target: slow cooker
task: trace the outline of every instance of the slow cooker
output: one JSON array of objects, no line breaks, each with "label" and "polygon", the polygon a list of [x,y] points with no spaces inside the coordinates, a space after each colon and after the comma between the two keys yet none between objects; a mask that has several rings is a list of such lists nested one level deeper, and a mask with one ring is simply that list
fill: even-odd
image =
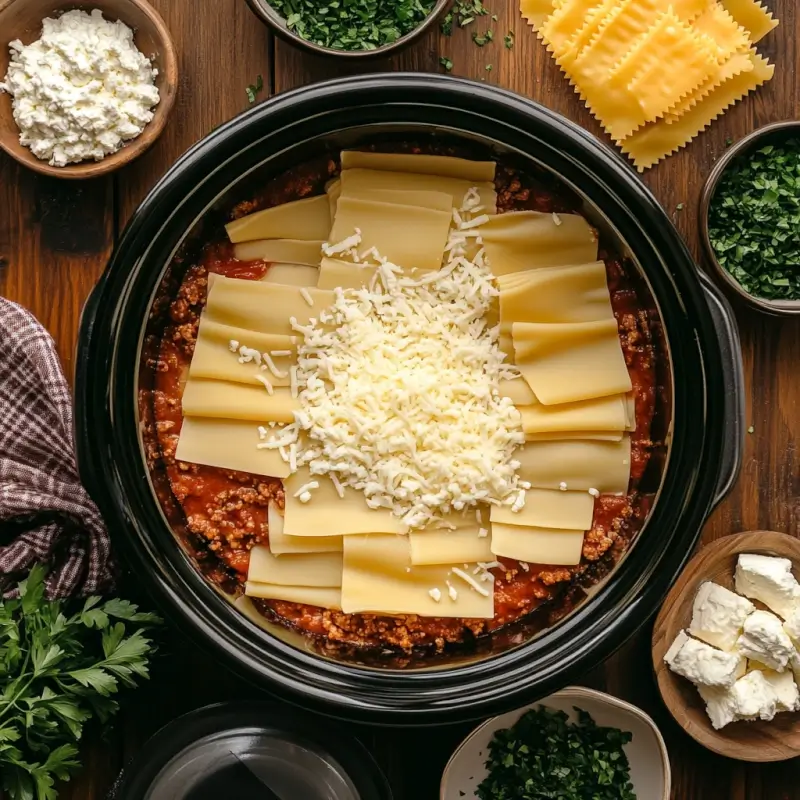
[{"label": "slow cooker", "polygon": [[[698,270],[665,212],[627,164],[598,141],[563,118],[510,92],[445,76],[396,74],[336,80],[280,95],[221,126],[185,154],[153,189],[131,220],[84,311],[78,347],[76,391],[76,438],[80,471],[130,569],[176,623],[246,677],[290,701],[334,716],[390,725],[441,723],[499,713],[555,691],[610,654],[649,618],[688,559],[710,512],[728,491],[738,472],[743,441],[743,386],[738,335],[728,303]],[[653,460],[646,480],[656,499],[644,527],[628,552],[575,609],[554,625],[537,630],[517,625],[480,652],[402,667],[336,659],[313,651],[300,636],[239,613],[226,593],[202,576],[195,554],[180,536],[180,513],[163,482],[147,468],[138,398],[149,377],[141,362],[155,323],[151,310],[156,291],[175,280],[168,270],[176,253],[189,253],[207,218],[230,204],[243,185],[261,182],[323,153],[397,135],[448,136],[549,172],[580,197],[585,215],[635,267],[649,301],[653,332],[661,353],[659,381],[664,390],[654,422],[667,446],[661,458]]]}]

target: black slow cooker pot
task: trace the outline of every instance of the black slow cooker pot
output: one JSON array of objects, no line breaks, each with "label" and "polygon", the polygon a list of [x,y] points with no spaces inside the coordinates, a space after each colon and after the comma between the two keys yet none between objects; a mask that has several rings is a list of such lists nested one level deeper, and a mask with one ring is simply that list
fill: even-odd
[{"label": "black slow cooker pot", "polygon": [[[625,162],[585,132],[547,109],[509,92],[443,76],[397,74],[334,80],[273,98],[219,128],[185,154],[151,192],[132,219],[85,310],[80,331],[76,393],[77,444],[80,472],[131,569],[173,619],[245,676],[289,700],[337,716],[384,724],[428,724],[498,713],[554,691],[606,657],[650,617],[687,560],[710,511],[729,489],[738,471],[743,434],[742,372],[736,327],[726,302],[697,270],[683,242],[657,202]],[[231,599],[203,576],[175,530],[181,521],[171,515],[164,488],[146,467],[137,397],[148,374],[140,370],[143,349],[152,333],[152,300],[176,251],[190,248],[207,215],[217,213],[246,181],[263,181],[323,153],[397,135],[452,137],[551,172],[583,199],[584,211],[610,242],[636,265],[646,295],[650,295],[654,334],[662,357],[659,383],[665,388],[655,419],[667,446],[665,458],[653,460],[648,479],[657,498],[646,525],[625,557],[576,609],[557,624],[533,634],[523,628],[504,636],[502,644],[469,657],[455,656],[400,669],[323,657],[285,629],[256,624],[232,606]]]}]

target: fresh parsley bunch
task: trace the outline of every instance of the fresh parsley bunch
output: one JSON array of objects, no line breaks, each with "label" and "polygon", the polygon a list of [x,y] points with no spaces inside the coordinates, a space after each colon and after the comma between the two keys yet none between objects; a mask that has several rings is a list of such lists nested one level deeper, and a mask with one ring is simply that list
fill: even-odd
[{"label": "fresh parsley bunch", "polygon": [[631,741],[631,734],[614,728],[599,727],[587,712],[577,708],[578,721],[570,724],[566,713],[541,707],[526,712],[513,727],[497,731],[489,746],[490,756],[486,764],[488,774],[478,788],[479,800],[635,800],[628,761],[622,746]]},{"label": "fresh parsley bunch", "polygon": [[145,630],[162,622],[157,615],[139,612],[136,606],[125,600],[90,597],[70,615],[67,602],[44,599],[46,568],[37,566],[20,585],[20,599],[0,600],[0,775],[7,800],[56,800],[55,782],[68,779],[79,768],[77,743],[81,738],[84,725],[94,717],[105,724],[119,709],[113,697],[121,687],[135,687],[140,679],[148,679],[148,660],[155,649]]}]

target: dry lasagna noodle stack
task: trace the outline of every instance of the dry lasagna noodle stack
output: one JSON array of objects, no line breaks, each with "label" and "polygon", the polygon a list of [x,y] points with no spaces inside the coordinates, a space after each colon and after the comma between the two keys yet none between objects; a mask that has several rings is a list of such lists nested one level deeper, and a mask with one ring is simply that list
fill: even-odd
[{"label": "dry lasagna noodle stack", "polygon": [[[328,185],[326,194],[257,212],[226,226],[238,259],[265,259],[272,264],[260,283],[210,275],[209,291],[182,400],[184,419],[176,456],[179,460],[281,478],[285,489],[285,509],[269,506],[269,545],[253,548],[246,587],[247,596],[307,604],[341,611],[487,619],[494,616],[493,586],[489,574],[498,556],[534,563],[574,565],[580,562],[585,531],[591,527],[595,497],[601,493],[625,494],[629,482],[630,432],[635,426],[630,381],[622,354],[595,231],[578,215],[517,212],[496,215],[495,163],[431,156],[344,152],[341,176]],[[378,266],[363,254],[372,248],[417,278],[441,268],[454,220],[469,190],[476,189],[485,219],[479,236],[498,283],[501,345],[522,376],[501,382],[500,390],[520,411],[526,443],[514,452],[520,478],[530,483],[523,509],[488,505],[450,516],[424,530],[407,531],[388,509],[372,510],[361,493],[345,488],[292,463],[292,453],[261,446],[301,409],[295,383],[298,339],[289,317],[304,326],[334,302],[334,289],[368,287]],[[356,253],[344,244],[357,227],[361,240]]]},{"label": "dry lasagna noodle stack", "polygon": [[774,68],[753,46],[779,23],[757,0],[551,0],[520,0],[522,16],[533,26],[594,116],[641,172],[688,143],[725,110],[772,77]]}]

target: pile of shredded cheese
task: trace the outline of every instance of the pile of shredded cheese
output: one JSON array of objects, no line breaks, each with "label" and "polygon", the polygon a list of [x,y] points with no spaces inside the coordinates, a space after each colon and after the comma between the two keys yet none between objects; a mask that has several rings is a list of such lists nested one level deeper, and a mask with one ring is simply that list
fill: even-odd
[{"label": "pile of shredded cheese", "polygon": [[410,528],[420,528],[449,514],[485,502],[523,507],[526,486],[517,479],[513,450],[525,441],[518,409],[498,392],[499,380],[517,375],[498,347],[498,327],[487,328],[485,316],[498,292],[480,244],[481,207],[474,189],[454,217],[444,268],[415,279],[374,252],[358,254],[359,232],[329,249],[363,262],[372,258],[379,266],[369,289],[335,290],[335,303],[306,326],[292,325],[303,336],[298,348],[298,368],[292,379],[302,406],[294,424],[283,428],[275,444],[290,452],[292,463],[307,465],[313,475],[329,475],[341,495],[345,486],[363,492],[370,508],[389,508]]}]

